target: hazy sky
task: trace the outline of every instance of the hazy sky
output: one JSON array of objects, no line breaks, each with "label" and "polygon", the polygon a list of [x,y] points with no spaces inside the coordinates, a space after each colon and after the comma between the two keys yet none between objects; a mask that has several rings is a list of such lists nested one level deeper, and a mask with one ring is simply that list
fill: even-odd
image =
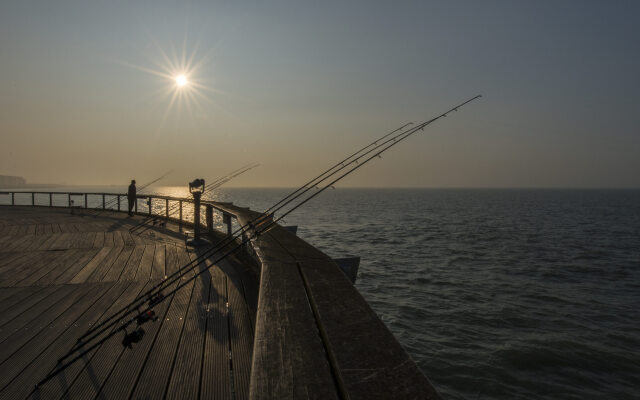
[{"label": "hazy sky", "polygon": [[[421,122],[478,93],[485,97],[440,121],[347,179],[341,186],[510,187],[640,187],[640,1],[287,1],[168,2],[154,1],[4,1],[0,6],[0,174],[22,175],[31,183],[54,182],[73,184],[125,184],[133,177],[142,183],[174,168],[170,183],[184,184],[195,177],[213,178],[253,161],[262,165],[228,186],[297,186],[371,140],[407,122]],[[161,74],[189,61],[197,68],[187,72],[188,83],[170,103],[176,82]]]}]

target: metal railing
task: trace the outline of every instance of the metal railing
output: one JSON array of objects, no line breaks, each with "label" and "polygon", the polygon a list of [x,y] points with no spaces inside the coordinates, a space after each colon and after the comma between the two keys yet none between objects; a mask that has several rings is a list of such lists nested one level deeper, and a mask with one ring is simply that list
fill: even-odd
[{"label": "metal railing", "polygon": [[[102,211],[128,212],[128,200],[126,194],[99,192],[67,192],[35,191],[0,191],[0,206],[26,206],[47,207],[92,210],[97,216]],[[194,204],[193,198],[167,196],[151,194],[136,195],[133,211],[135,214],[149,217],[155,220],[160,219],[175,222],[182,225],[193,226]],[[221,208],[216,204],[228,204],[203,200],[200,205],[201,209],[201,215],[205,215],[205,221],[201,226],[211,232],[215,229],[221,231],[226,224],[226,233],[230,235],[233,229],[232,224],[237,224],[237,216]]]}]

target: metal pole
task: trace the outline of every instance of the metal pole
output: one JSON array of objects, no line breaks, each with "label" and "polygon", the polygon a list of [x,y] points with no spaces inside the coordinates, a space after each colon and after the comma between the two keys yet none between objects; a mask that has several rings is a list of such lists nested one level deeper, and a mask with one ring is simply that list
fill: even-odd
[{"label": "metal pole", "polygon": [[183,210],[183,201],[181,200],[179,200],[179,218],[180,222],[182,222]]},{"label": "metal pole", "polygon": [[15,192],[12,192],[12,205],[15,205]]},{"label": "metal pole", "polygon": [[201,193],[197,192],[195,192],[194,194],[193,192],[194,202],[194,241],[197,241],[196,242],[200,240],[200,199]]},{"label": "metal pole", "polygon": [[32,194],[32,206],[36,205],[35,204],[35,192],[30,193]]},{"label": "metal pole", "polygon": [[151,195],[148,199],[148,213],[151,217],[152,211],[152,199]]},{"label": "metal pole", "polygon": [[88,195],[86,192],[84,195],[84,208],[87,209],[88,207]]},{"label": "metal pole", "polygon": [[120,196],[118,193],[117,198],[117,208],[119,212],[121,210],[120,201]]},{"label": "metal pole", "polygon": [[52,207],[52,193],[49,193],[49,206]]},{"label": "metal pole", "polygon": [[207,203],[206,208],[206,223],[208,230],[209,233],[212,233],[214,229],[213,222],[213,207]]},{"label": "metal pole", "polygon": [[168,220],[169,216],[169,199],[167,199],[169,198],[165,199],[165,215]]},{"label": "metal pole", "polygon": [[103,192],[102,197],[102,206],[104,210],[106,208],[105,195]]},{"label": "metal pole", "polygon": [[71,205],[71,194],[68,194],[68,206],[70,209]]}]

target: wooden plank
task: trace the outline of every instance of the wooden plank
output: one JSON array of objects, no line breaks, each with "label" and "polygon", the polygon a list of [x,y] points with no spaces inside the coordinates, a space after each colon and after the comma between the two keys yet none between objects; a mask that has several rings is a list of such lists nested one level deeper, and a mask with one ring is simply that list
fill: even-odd
[{"label": "wooden plank", "polygon": [[137,244],[136,243],[132,236],[129,232],[128,230],[121,230],[120,233],[124,242],[124,245],[127,246],[134,246]]},{"label": "wooden plank", "polygon": [[[96,371],[96,365],[105,359],[95,357],[96,352],[103,347],[99,347],[91,351],[83,358],[83,362],[77,362],[73,364],[62,373],[61,373],[53,380],[44,385],[34,392],[32,398],[37,399],[52,399],[62,397],[75,382],[81,373],[92,373]],[[124,293],[113,302],[111,308],[104,314],[103,319],[110,315],[132,301],[138,295],[139,295],[144,284],[133,283],[127,287]],[[115,344],[121,347],[120,343],[122,336],[116,335],[104,344]],[[70,398],[66,395],[65,398]]]},{"label": "wooden plank", "polygon": [[160,398],[164,395],[171,372],[171,367],[174,361],[177,347],[185,321],[184,318],[193,292],[194,284],[190,283],[176,293],[170,306],[167,315],[156,340],[138,380],[137,384],[132,394],[132,398]]},{"label": "wooden plank", "polygon": [[3,309],[6,302],[15,295],[21,291],[25,289],[26,288],[18,287],[0,287],[0,310]]},{"label": "wooden plank", "polygon": [[61,313],[77,300],[86,294],[86,287],[65,285],[61,289],[55,291],[43,301],[41,301],[29,309],[29,312],[21,314],[12,320],[0,334],[0,361],[4,360],[7,351],[12,351],[26,342],[41,329],[43,329]]},{"label": "wooden plank", "polygon": [[154,254],[156,246],[152,245],[144,245],[144,252],[141,259],[139,267],[133,280],[144,281],[149,280],[151,275],[152,265],[154,261]]},{"label": "wooden plank", "polygon": [[2,300],[0,304],[0,313],[4,312],[4,311],[13,307],[21,302],[25,299],[42,288],[36,287],[3,287],[2,290],[12,290],[11,294],[7,296],[7,298]]},{"label": "wooden plank", "polygon": [[[110,340],[103,343],[91,357],[89,362],[86,367],[71,384],[68,391],[64,395],[65,398],[74,399],[90,399],[96,397],[103,383],[107,378],[123,353],[124,349],[121,343],[123,335],[117,335]],[[145,284],[139,283],[134,283],[142,290],[139,291],[143,293]]]},{"label": "wooden plank", "polygon": [[155,347],[155,343],[158,339],[158,335],[167,318],[167,312],[173,301],[173,295],[154,308],[159,319],[156,323],[147,323],[144,328],[146,332],[144,339],[132,349],[125,349],[107,380],[103,385],[101,390],[97,398],[112,399],[119,399],[130,398],[131,393],[135,387],[139,376],[145,366],[145,362],[150,355],[150,351]]},{"label": "wooden plank", "polygon": [[228,275],[227,280],[227,287],[229,311],[228,315],[229,323],[229,337],[230,337],[235,395],[235,399],[249,399],[249,387],[251,371],[253,336],[253,328],[244,297],[242,293],[242,284],[237,276]]},{"label": "wooden plank", "polygon": [[24,257],[28,257],[33,253],[21,252],[12,252],[10,253],[3,253],[0,257],[0,271],[6,266],[10,267],[13,263]]},{"label": "wooden plank", "polygon": [[29,274],[22,279],[18,279],[19,275],[15,274],[16,279],[13,285],[28,286],[33,285],[41,279],[52,273],[56,275],[64,271],[80,254],[75,250],[64,250],[66,251],[54,252],[49,252],[51,253],[46,262],[41,267],[35,268],[31,268]]},{"label": "wooden plank", "polygon": [[22,235],[18,236],[14,236],[11,241],[10,241],[3,246],[3,250],[6,252],[13,251],[18,252],[23,251],[33,243],[33,239],[35,239],[35,235]]},{"label": "wooden plank", "polygon": [[96,233],[92,247],[103,247],[105,239],[105,232],[103,232],[99,231],[101,232],[96,232]]},{"label": "wooden plank", "polygon": [[36,304],[45,299],[59,288],[55,287],[48,287],[46,288],[33,288],[34,290],[25,291],[25,296],[19,299],[19,301],[12,301],[12,305],[4,309],[0,313],[0,327],[2,327],[22,313],[27,312]]},{"label": "wooden plank", "polygon": [[114,248],[101,248],[95,256],[74,276],[70,278],[70,283],[81,283],[86,281],[88,277],[92,274],[97,267],[108,255]]},{"label": "wooden plank", "polygon": [[19,268],[15,268],[10,271],[3,272],[0,278],[4,285],[8,286],[12,286],[34,274],[50,265],[56,258],[61,255],[57,252],[40,252],[39,257],[32,261],[23,265]]},{"label": "wooden plank", "polygon": [[227,309],[226,277],[222,271],[214,267],[209,270],[211,285],[207,307],[206,329],[201,384],[201,399],[231,399],[231,376],[229,352],[230,347],[229,340],[228,314]]},{"label": "wooden plank", "polygon": [[176,246],[170,245],[166,245],[166,257],[165,272],[167,276],[170,276],[178,270],[180,266],[179,261],[177,257],[177,250]]},{"label": "wooden plank", "polygon": [[95,241],[96,233],[97,232],[88,232],[81,235],[80,236],[76,243],[76,248],[89,248],[93,247],[93,242]]},{"label": "wooden plank", "polygon": [[[209,274],[204,274],[195,280],[193,292],[188,308],[180,341],[177,349],[172,373],[169,378],[169,383],[165,399],[194,399],[198,397],[199,392],[200,376],[203,354],[204,337],[206,332],[207,312],[205,306],[208,302],[211,278]],[[179,258],[184,265],[196,257],[191,257],[183,250],[179,254]],[[194,275],[189,272],[188,277]]]},{"label": "wooden plank", "polygon": [[40,251],[48,249],[58,238],[60,234],[47,234],[42,240],[42,241],[37,244],[37,247],[29,249],[32,251]]},{"label": "wooden plank", "polygon": [[24,255],[18,258],[14,258],[12,262],[0,268],[0,281],[4,287],[6,286],[5,279],[10,279],[14,271],[18,271],[33,263],[38,261],[41,257],[42,253],[40,252],[35,252],[31,253],[16,253]]},{"label": "wooden plank", "polygon": [[46,248],[47,250],[60,249],[65,249],[69,248],[69,245],[73,243],[73,237],[71,233],[63,233],[58,236],[57,240],[53,242]]},{"label": "wooden plank", "polygon": [[133,251],[121,275],[120,280],[134,280],[134,278],[140,265],[141,260],[145,249],[144,246],[138,246],[134,247]]},{"label": "wooden plank", "polygon": [[28,286],[35,285],[48,285],[53,283],[57,277],[66,272],[70,268],[86,254],[86,250],[76,249],[72,249],[61,253],[59,257],[45,268],[37,273],[35,273],[17,284]]},{"label": "wooden plank", "polygon": [[104,241],[103,246],[105,247],[109,247],[114,246],[114,233],[108,231],[104,233]]},{"label": "wooden plank", "polygon": [[112,232],[113,236],[114,247],[115,246],[123,246],[126,244],[125,243],[121,234],[121,231],[117,231],[117,230]]},{"label": "wooden plank", "polygon": [[[7,340],[7,345],[0,349],[0,363],[7,364],[12,357],[17,363],[28,361],[26,360],[21,360],[20,356],[14,357],[20,352],[22,357],[26,354],[31,355],[31,359],[43,350],[46,345],[52,341],[69,327],[67,326],[74,321],[84,313],[88,307],[92,304],[103,294],[103,290],[96,290],[95,285],[84,285],[86,286],[77,292],[83,292],[86,294],[77,297],[75,302],[69,304],[67,308],[61,303],[60,311],[55,319],[51,321],[44,327],[35,327],[32,337],[21,345],[12,345]],[[12,363],[12,368],[16,368],[16,364]]]},{"label": "wooden plank", "polygon": [[152,265],[151,276],[152,280],[162,279],[165,277],[166,251],[166,245],[157,245],[154,253],[154,260]]},{"label": "wooden plank", "polygon": [[103,277],[101,281],[115,281],[120,280],[123,271],[133,251],[133,247],[124,247],[122,251],[118,257],[110,268]]},{"label": "wooden plank", "polygon": [[309,306],[303,284],[295,263],[271,262],[263,264],[260,286],[260,293],[256,323],[250,391],[250,399],[337,399],[339,396],[333,380],[331,369],[311,310]]},{"label": "wooden plank", "polygon": [[63,273],[59,274],[54,277],[51,277],[50,283],[54,284],[58,284],[69,283],[80,271],[84,269],[87,264],[99,253],[100,249],[95,248],[91,249],[82,249],[77,251],[82,255],[74,261]]},{"label": "wooden plank", "polygon": [[103,277],[109,270],[112,265],[116,260],[124,249],[123,247],[112,247],[108,255],[99,263],[91,274],[87,279],[87,281],[94,282],[102,281]]},{"label": "wooden plank", "polygon": [[329,351],[334,360],[337,373],[351,399],[382,399],[391,396],[398,398],[412,398],[439,399],[437,392],[375,313],[339,268],[329,260],[321,261],[300,261],[300,268]]},{"label": "wooden plank", "polygon": [[[15,353],[0,366],[6,373],[0,374],[0,398],[19,398],[24,399],[33,389],[34,385],[56,366],[56,360],[66,353],[79,336],[92,324],[105,315],[113,303],[126,289],[129,283],[116,283],[114,284],[95,284],[94,289],[103,294],[77,319],[66,324],[67,330],[57,335],[44,335],[37,338],[32,346],[23,346],[19,351]],[[6,365],[11,365],[13,368],[3,368]],[[55,385],[56,379],[51,383]]]}]

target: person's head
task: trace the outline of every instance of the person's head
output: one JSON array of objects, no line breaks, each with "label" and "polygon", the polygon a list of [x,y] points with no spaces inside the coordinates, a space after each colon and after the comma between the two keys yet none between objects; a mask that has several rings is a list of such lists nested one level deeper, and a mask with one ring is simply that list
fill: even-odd
[{"label": "person's head", "polygon": [[131,180],[131,184],[134,184],[135,186],[136,182],[135,180]]}]

